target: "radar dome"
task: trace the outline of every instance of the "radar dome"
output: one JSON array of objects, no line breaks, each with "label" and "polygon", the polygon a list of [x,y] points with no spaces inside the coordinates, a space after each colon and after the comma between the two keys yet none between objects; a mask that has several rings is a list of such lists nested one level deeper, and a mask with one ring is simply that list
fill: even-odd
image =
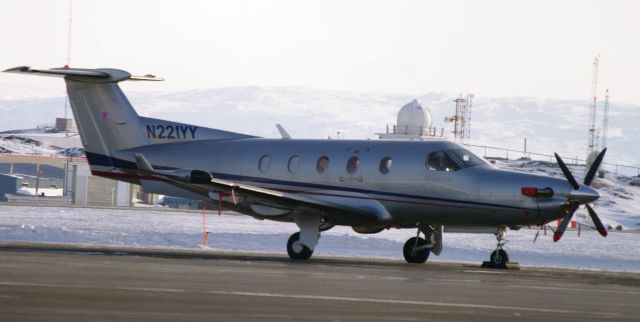
[{"label": "radar dome", "polygon": [[422,135],[425,132],[431,127],[432,121],[432,116],[430,111],[428,108],[424,107],[415,99],[402,107],[399,112],[397,118],[397,132],[408,134]]}]

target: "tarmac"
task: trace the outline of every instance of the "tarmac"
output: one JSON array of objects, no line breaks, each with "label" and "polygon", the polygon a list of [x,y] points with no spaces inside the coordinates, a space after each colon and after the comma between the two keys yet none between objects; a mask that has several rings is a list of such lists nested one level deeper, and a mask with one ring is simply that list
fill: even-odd
[{"label": "tarmac", "polygon": [[540,321],[639,320],[640,316],[640,274],[611,272],[532,268],[510,269],[488,269],[475,265],[452,263],[409,264],[399,261],[319,257],[303,262],[290,260],[285,255],[223,252],[206,249],[197,250],[34,244],[0,243],[0,320],[5,321],[324,321]]}]

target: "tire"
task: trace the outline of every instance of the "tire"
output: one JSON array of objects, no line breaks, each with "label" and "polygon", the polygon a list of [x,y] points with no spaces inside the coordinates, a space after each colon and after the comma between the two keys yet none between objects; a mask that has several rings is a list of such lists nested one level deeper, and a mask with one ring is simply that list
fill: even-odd
[{"label": "tire", "polygon": [[406,242],[403,248],[403,253],[405,260],[409,263],[420,264],[425,263],[428,258],[430,252],[430,248],[426,248],[412,253],[412,251],[416,242],[416,238],[418,239],[417,247],[423,246],[428,244],[423,238],[418,237],[412,237]]},{"label": "tire", "polygon": [[287,251],[290,258],[296,260],[308,260],[314,252],[306,246],[301,244],[297,245],[302,248],[298,253],[294,248],[294,243],[298,242],[300,238],[300,233],[294,233],[289,237],[287,244]]},{"label": "tire", "polygon": [[505,265],[509,262],[509,258],[507,253],[506,251],[502,249],[498,249],[498,250],[493,251],[490,256],[490,260],[492,264],[500,266]]}]

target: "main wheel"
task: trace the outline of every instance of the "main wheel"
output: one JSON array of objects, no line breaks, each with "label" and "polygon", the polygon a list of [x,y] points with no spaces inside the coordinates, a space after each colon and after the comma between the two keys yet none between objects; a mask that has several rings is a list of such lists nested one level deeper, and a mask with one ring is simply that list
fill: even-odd
[{"label": "main wheel", "polygon": [[287,243],[287,250],[288,254],[291,259],[302,260],[306,260],[310,258],[313,253],[314,252],[307,247],[299,242],[300,236],[299,232],[291,235]]},{"label": "main wheel", "polygon": [[403,254],[405,259],[408,263],[413,263],[420,264],[426,262],[430,252],[430,248],[423,248],[416,251],[413,251],[416,244],[416,238],[417,240],[417,247],[419,248],[423,246],[427,245],[427,243],[423,238],[419,237],[413,237],[408,239],[404,246],[403,250]]},{"label": "main wheel", "polygon": [[509,258],[507,253],[506,251],[502,249],[498,249],[498,250],[493,251],[490,256],[490,261],[495,265],[505,265],[508,261],[509,263]]}]

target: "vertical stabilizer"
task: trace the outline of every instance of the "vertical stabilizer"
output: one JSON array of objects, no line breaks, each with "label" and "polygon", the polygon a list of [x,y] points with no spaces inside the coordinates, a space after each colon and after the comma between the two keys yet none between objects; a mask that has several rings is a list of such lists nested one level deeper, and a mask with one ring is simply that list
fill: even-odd
[{"label": "vertical stabilizer", "polygon": [[67,80],[67,89],[74,116],[77,122],[82,142],[87,152],[111,156],[115,151],[131,148],[148,144],[148,141],[140,130],[139,117],[117,83],[94,83],[82,81]]}]

